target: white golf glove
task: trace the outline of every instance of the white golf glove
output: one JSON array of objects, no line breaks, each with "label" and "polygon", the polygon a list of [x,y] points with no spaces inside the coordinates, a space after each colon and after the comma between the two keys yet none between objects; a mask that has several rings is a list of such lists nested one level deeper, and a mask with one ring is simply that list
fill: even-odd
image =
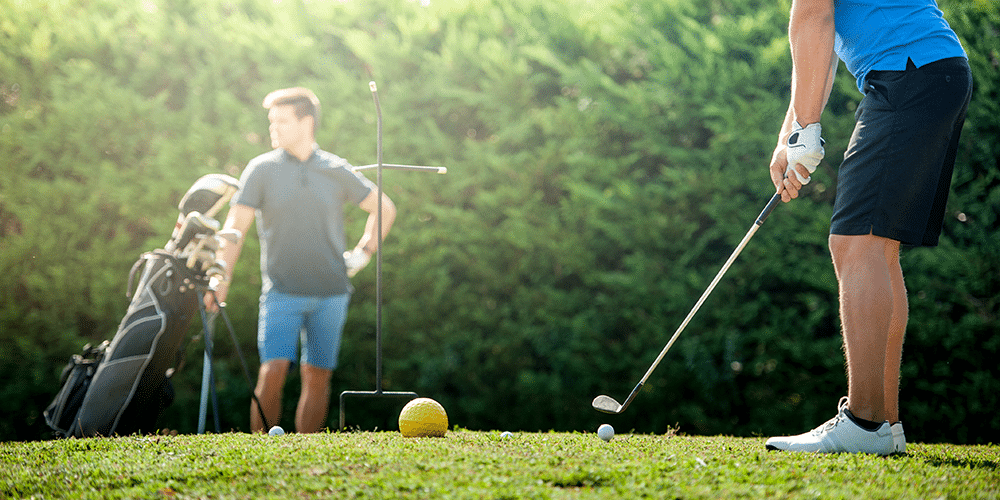
[{"label": "white golf glove", "polygon": [[825,142],[821,136],[821,126],[819,122],[810,124],[803,128],[799,123],[793,121],[792,130],[786,141],[786,155],[788,163],[786,170],[786,177],[789,171],[794,172],[799,181],[804,185],[810,183],[811,175],[803,178],[794,165],[801,165],[807,169],[810,174],[814,172],[825,154],[824,146]]},{"label": "white golf glove", "polygon": [[345,251],[343,255],[347,271],[347,277],[352,278],[359,272],[367,266],[371,259],[370,255],[360,248],[356,248],[350,251]]}]

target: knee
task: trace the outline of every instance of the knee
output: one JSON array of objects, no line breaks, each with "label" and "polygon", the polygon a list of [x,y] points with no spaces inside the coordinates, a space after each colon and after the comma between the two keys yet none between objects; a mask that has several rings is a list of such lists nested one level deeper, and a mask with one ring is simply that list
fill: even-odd
[{"label": "knee", "polygon": [[261,364],[259,371],[259,381],[267,383],[275,383],[282,384],[290,366],[290,361],[282,359],[274,359]]},{"label": "knee", "polygon": [[866,266],[872,258],[878,257],[880,260],[882,252],[879,238],[871,235],[856,235],[848,236],[831,234],[828,243],[835,269],[838,275],[848,274],[860,266]]},{"label": "knee", "polygon": [[301,375],[304,383],[309,384],[317,383],[322,384],[328,382],[332,375],[332,370],[321,368],[305,363],[301,364]]},{"label": "knee", "polygon": [[872,235],[834,235],[829,236],[829,246],[835,269],[838,275],[848,274],[856,270],[863,269],[868,270],[893,265],[898,267],[899,242],[891,239]]}]

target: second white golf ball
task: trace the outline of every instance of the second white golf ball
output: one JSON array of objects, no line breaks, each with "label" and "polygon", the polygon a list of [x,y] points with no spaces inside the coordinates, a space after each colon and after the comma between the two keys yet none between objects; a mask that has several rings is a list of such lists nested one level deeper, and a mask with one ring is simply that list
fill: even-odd
[{"label": "second white golf ball", "polygon": [[611,425],[607,424],[602,424],[598,429],[597,433],[600,438],[606,442],[610,441],[615,435],[614,429]]},{"label": "second white golf ball", "polygon": [[272,426],[268,432],[269,436],[279,436],[285,434],[285,432],[282,427],[278,426]]}]

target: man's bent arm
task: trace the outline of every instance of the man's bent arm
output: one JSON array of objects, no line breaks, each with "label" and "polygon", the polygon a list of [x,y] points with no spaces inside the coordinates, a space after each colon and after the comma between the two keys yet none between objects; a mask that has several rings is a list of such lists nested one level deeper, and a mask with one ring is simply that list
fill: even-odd
[{"label": "man's bent arm", "polygon": [[[378,212],[378,194],[376,190],[372,190],[366,198],[359,203],[359,207],[366,211],[370,214],[366,222],[364,233],[355,248],[363,249],[367,254],[371,255],[375,253],[377,249],[377,243],[376,238],[378,222],[377,216]],[[381,238],[384,240],[394,222],[396,215],[396,207],[386,194],[382,192],[382,227]]]}]

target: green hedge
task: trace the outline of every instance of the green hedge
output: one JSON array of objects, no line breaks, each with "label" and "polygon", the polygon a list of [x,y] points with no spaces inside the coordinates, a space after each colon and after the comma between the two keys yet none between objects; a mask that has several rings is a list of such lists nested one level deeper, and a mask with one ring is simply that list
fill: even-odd
[{"label": "green hedge", "polygon": [[[859,93],[843,67],[824,119],[829,156],[804,197],[778,208],[727,274],[626,414],[612,418],[593,412],[588,404],[596,394],[627,395],[747,230],[772,191],[765,167],[788,97],[787,2],[544,1],[318,2],[252,0],[184,2],[0,2],[0,166],[0,401],[9,417],[0,424],[0,440],[49,437],[39,413],[58,389],[58,371],[82,343],[110,338],[126,308],[127,271],[139,254],[164,244],[174,223],[176,201],[198,176],[211,172],[239,173],[247,160],[268,148],[262,96],[277,87],[303,85],[314,89],[324,104],[319,144],[358,165],[375,161],[375,121],[368,80],[378,81],[385,121],[386,162],[447,165],[446,177],[386,171],[383,185],[401,211],[384,250],[384,388],[415,391],[443,402],[454,424],[473,429],[592,430],[602,421],[644,432],[661,432],[676,424],[686,433],[752,435],[805,430],[826,419],[846,389],[833,272],[826,245],[837,163],[851,130]],[[941,2],[970,55],[976,83],[941,247],[903,252],[912,309],[903,367],[902,408],[912,439],[924,441],[997,442],[1000,263],[998,104],[1000,15],[985,2]],[[260,286],[256,237],[250,237],[228,302],[241,345],[217,333],[216,356],[223,428],[246,430],[249,395],[234,349],[242,350],[255,368],[256,301]],[[374,268],[359,274],[333,390],[375,388]],[[178,398],[160,424],[189,433],[196,426],[202,343],[194,324],[185,367],[177,378]],[[351,425],[391,427],[390,410],[361,408],[347,416]],[[364,213],[358,210],[348,220],[352,236],[360,233]],[[297,392],[293,378],[286,394],[286,415],[292,413]]]}]

